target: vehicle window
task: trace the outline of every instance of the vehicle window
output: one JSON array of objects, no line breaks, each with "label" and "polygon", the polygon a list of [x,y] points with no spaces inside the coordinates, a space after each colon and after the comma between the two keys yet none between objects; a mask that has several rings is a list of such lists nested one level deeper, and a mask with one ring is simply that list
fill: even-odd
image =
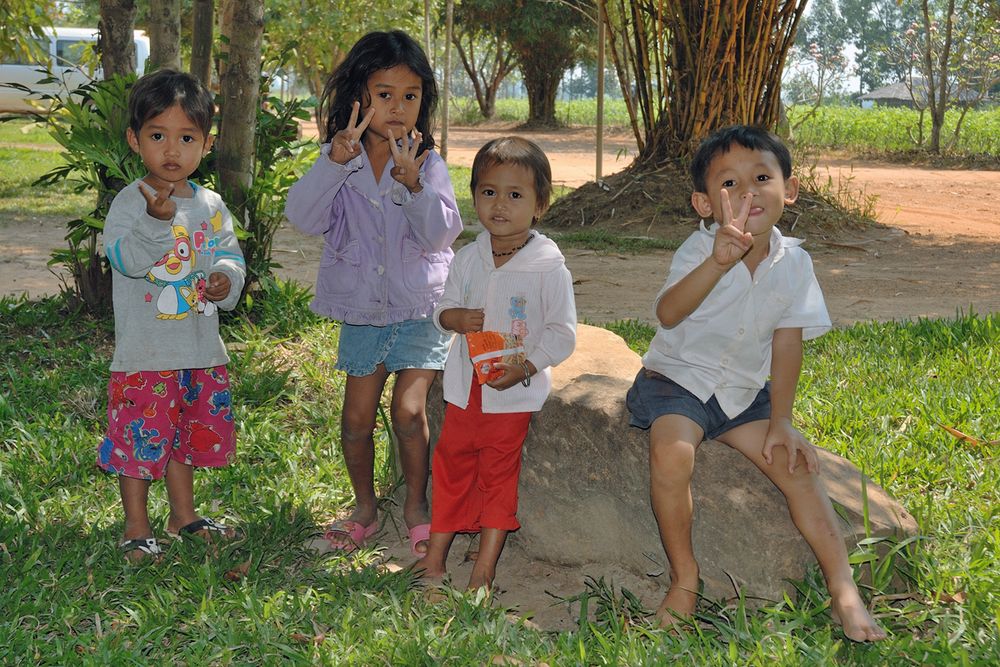
[{"label": "vehicle window", "polygon": [[56,44],[56,64],[59,66],[72,66],[79,65],[85,60],[88,51],[93,42],[88,40],[57,39]]},{"label": "vehicle window", "polygon": [[2,60],[2,64],[43,66],[47,65],[48,55],[48,40],[34,40],[30,54],[23,54],[23,53],[8,57]]}]

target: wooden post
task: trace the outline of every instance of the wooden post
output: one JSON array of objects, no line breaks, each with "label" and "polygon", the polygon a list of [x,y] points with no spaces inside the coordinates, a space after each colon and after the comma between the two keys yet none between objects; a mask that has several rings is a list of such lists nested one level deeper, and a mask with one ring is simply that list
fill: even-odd
[{"label": "wooden post", "polygon": [[598,3],[598,35],[597,76],[596,149],[595,181],[600,181],[602,177],[603,157],[604,105],[605,83],[604,79],[605,65],[605,40],[604,1]]}]

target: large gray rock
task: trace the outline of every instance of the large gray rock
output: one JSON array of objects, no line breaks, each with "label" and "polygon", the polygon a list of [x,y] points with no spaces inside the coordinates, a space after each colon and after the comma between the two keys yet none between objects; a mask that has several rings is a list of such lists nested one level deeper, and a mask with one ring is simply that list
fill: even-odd
[{"label": "large gray rock", "polygon": [[[666,562],[649,502],[648,433],[629,426],[624,397],[641,363],[620,337],[604,329],[579,325],[576,353],[553,371],[553,391],[543,410],[534,417],[525,446],[519,493],[519,519],[523,527],[512,538],[514,546],[524,550],[530,557],[565,566],[584,566],[593,573],[595,563],[622,566],[639,574],[662,572]],[[775,600],[792,589],[785,579],[799,579],[815,558],[790,519],[783,496],[750,461],[725,445],[712,441],[699,447],[692,487],[695,508],[693,540],[708,598],[732,597],[734,579],[747,596]],[[822,449],[819,457],[827,489],[842,518],[844,539],[850,551],[864,536],[861,475],[853,463]],[[916,534],[916,522],[902,507],[871,481],[866,479],[871,531],[874,536]],[[429,406],[434,441],[443,414],[439,383],[435,383]]]}]

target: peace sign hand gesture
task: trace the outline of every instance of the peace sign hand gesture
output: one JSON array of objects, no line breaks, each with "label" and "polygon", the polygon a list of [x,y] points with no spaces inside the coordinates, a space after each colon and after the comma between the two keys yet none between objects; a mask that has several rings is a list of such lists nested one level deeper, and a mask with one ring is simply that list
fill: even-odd
[{"label": "peace sign hand gesture", "polygon": [[359,155],[361,151],[360,142],[362,136],[375,114],[374,107],[370,108],[359,124],[358,119],[360,108],[360,102],[354,101],[347,127],[338,131],[331,139],[329,156],[332,161],[342,165]]},{"label": "peace sign hand gesture", "polygon": [[422,188],[419,183],[419,170],[429,154],[427,150],[419,156],[417,155],[423,135],[418,131],[414,132],[412,139],[408,134],[400,138],[402,146],[397,146],[396,139],[391,129],[388,129],[390,151],[394,162],[394,166],[389,173],[397,181],[405,186],[412,193],[420,192]]},{"label": "peace sign hand gesture", "polygon": [[139,181],[139,191],[147,202],[146,209],[147,214],[155,218],[165,221],[169,221],[174,217],[176,210],[176,203],[169,198],[174,190],[174,184],[169,182],[165,188],[157,189],[143,181]]},{"label": "peace sign hand gesture", "polygon": [[742,196],[742,204],[739,214],[734,217],[728,191],[722,187],[721,194],[722,218],[714,240],[713,251],[713,259],[721,266],[728,269],[742,258],[753,245],[753,238],[751,233],[744,231],[751,207],[753,196],[750,192]]}]

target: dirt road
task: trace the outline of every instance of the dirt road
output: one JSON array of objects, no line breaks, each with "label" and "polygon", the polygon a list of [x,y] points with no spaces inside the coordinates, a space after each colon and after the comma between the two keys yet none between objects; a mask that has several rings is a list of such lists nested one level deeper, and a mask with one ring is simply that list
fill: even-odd
[{"label": "dirt road", "polygon": [[[822,162],[818,173],[850,180],[850,186],[878,196],[879,219],[888,226],[850,237],[806,239],[835,324],[843,325],[867,319],[885,320],[954,315],[958,309],[1000,313],[1000,291],[994,286],[1000,273],[1000,221],[1000,172],[932,169],[885,163],[833,159]],[[665,276],[671,253],[663,251],[635,255],[603,254],[567,248],[567,260],[576,282],[577,304],[581,319],[597,322],[628,318],[650,319],[650,304]],[[0,219],[0,294],[26,293],[33,298],[59,290],[60,282],[46,267],[51,249],[63,246],[64,228],[59,220],[41,220],[15,225]],[[523,133],[538,142],[551,158],[554,181],[575,187],[595,177],[594,137],[592,129],[570,129],[555,132]],[[312,284],[319,259],[315,240],[285,228],[276,237],[274,258],[284,266],[279,275]],[[488,128],[452,128],[449,139],[449,162],[470,167],[476,150],[488,139],[514,130],[501,126]],[[635,151],[630,135],[618,132],[605,138],[604,175],[622,169]]]}]

